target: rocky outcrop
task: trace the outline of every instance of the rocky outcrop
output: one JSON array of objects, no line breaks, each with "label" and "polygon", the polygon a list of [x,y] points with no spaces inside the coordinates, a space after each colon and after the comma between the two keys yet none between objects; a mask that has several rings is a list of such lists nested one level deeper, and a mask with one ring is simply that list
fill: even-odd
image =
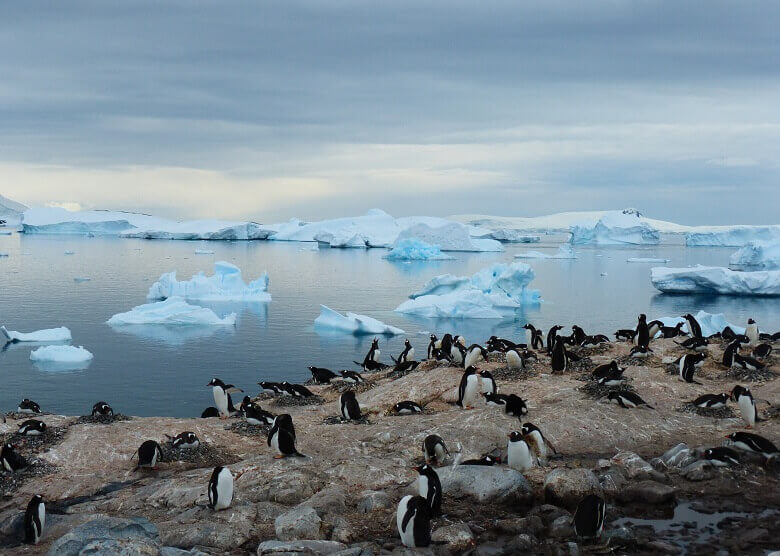
[{"label": "rocky outcrop", "polygon": [[545,477],[544,484],[545,501],[549,503],[572,509],[576,508],[577,504],[588,494],[603,496],[603,492],[597,477],[593,471],[581,468],[569,469],[560,468],[552,471]]}]

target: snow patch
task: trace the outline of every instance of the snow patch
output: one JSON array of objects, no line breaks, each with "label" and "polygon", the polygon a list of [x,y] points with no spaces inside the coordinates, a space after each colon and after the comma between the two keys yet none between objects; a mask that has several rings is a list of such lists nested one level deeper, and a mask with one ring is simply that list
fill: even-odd
[{"label": "snow patch", "polygon": [[240,269],[231,263],[220,261],[214,263],[215,271],[214,276],[207,276],[202,272],[195,275],[188,281],[178,281],[175,271],[163,274],[149,289],[147,299],[158,300],[173,297],[180,297],[193,300],[210,301],[244,301],[267,302],[271,301],[271,296],[267,291],[269,283],[269,278],[267,272],[247,285],[243,280]]},{"label": "snow patch", "polygon": [[766,296],[780,296],[780,270],[757,271],[751,272],[738,272],[722,267],[708,267],[699,265],[689,268],[652,267],[651,272],[651,281],[656,288],[665,293],[695,293],[733,295]]},{"label": "snow patch", "polygon": [[11,330],[7,330],[5,326],[0,326],[0,339],[4,339],[8,342],[67,342],[72,340],[71,331],[65,327],[61,327],[49,329],[44,329],[32,332],[26,333]]},{"label": "snow patch", "polygon": [[220,318],[210,309],[188,304],[182,297],[170,297],[166,300],[137,306],[128,312],[116,314],[106,322],[110,325],[137,325],[152,324],[175,325],[224,326],[234,326],[236,321],[236,314],[232,313],[224,318]]},{"label": "snow patch", "polygon": [[334,330],[359,335],[381,334],[390,335],[398,335],[406,333],[403,330],[386,324],[376,319],[363,315],[348,312],[344,315],[321,304],[321,314],[314,320],[315,327],[323,329]]},{"label": "snow patch", "polygon": [[729,266],[734,269],[764,270],[773,270],[780,269],[780,239],[772,241],[751,241],[737,251],[730,257]]},{"label": "snow patch", "polygon": [[393,248],[384,258],[388,260],[451,260],[455,258],[445,254],[444,255],[438,245],[432,245],[423,241],[415,239],[401,239],[397,240]]},{"label": "snow patch", "polygon": [[523,253],[516,254],[514,257],[518,259],[577,259],[576,255],[570,244],[562,244],[554,254],[543,253],[538,251],[530,251]]},{"label": "snow patch", "polygon": [[572,244],[617,245],[625,244],[638,245],[656,244],[660,243],[660,232],[634,209],[626,209],[622,211],[612,211],[601,216],[596,222],[590,221],[585,221],[572,225],[570,229],[572,235],[570,240]]}]

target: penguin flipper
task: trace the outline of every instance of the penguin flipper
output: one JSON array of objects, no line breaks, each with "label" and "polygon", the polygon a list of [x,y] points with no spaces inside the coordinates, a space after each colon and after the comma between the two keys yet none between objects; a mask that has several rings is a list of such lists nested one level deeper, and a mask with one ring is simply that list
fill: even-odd
[{"label": "penguin flipper", "polygon": [[390,356],[390,357],[393,362],[393,363],[397,365],[399,361],[391,355]]}]

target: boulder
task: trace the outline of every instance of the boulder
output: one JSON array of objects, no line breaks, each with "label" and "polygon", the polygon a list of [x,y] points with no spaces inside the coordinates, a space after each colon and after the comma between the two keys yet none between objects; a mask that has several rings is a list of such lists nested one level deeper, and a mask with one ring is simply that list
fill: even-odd
[{"label": "boulder", "polygon": [[347,494],[344,488],[338,487],[329,487],[318,492],[304,502],[299,505],[314,508],[321,517],[328,515],[340,515],[344,513],[346,509],[346,504]]},{"label": "boulder", "polygon": [[157,527],[148,520],[142,517],[124,518],[102,517],[88,522],[75,528],[52,543],[48,553],[51,556],[78,556],[83,553],[146,554],[157,555],[161,547],[160,536]]},{"label": "boulder", "polygon": [[533,492],[528,482],[520,472],[506,467],[494,466],[459,466],[443,468],[438,470],[444,496],[456,498],[470,498],[482,503],[487,502],[502,503],[516,505],[530,505],[533,501]]},{"label": "boulder", "polygon": [[286,541],[300,540],[304,539],[315,540],[325,539],[325,534],[322,521],[315,509],[311,507],[302,506],[298,506],[284,513],[277,517],[274,523],[276,536],[279,540]]},{"label": "boulder", "polygon": [[625,474],[630,479],[637,479],[642,480],[649,479],[661,481],[665,480],[664,476],[653,468],[648,462],[643,459],[636,453],[628,451],[624,451],[617,454],[611,458],[612,463],[621,467]]},{"label": "boulder", "polygon": [[554,520],[549,529],[549,536],[554,538],[563,539],[571,537],[574,535],[574,530],[571,521],[573,520],[568,516],[561,516]]},{"label": "boulder", "polygon": [[635,483],[630,483],[624,487],[618,495],[618,499],[623,502],[643,502],[649,504],[661,504],[673,501],[676,495],[677,489],[668,485],[663,484],[648,480]]},{"label": "boulder", "polygon": [[573,510],[585,495],[592,494],[603,496],[603,491],[596,475],[590,469],[579,468],[571,469],[560,468],[552,470],[545,478],[544,483],[545,502],[565,507]]},{"label": "boulder", "polygon": [[461,553],[474,545],[475,537],[468,525],[461,523],[457,523],[452,525],[441,527],[432,532],[431,539],[434,543],[441,543],[446,545],[447,550],[456,553]]},{"label": "boulder", "polygon": [[698,460],[684,467],[680,470],[680,475],[686,479],[692,481],[700,481],[709,479],[712,475],[712,466],[708,460]]},{"label": "boulder", "polygon": [[323,540],[303,540],[284,542],[276,540],[269,540],[259,544],[257,550],[257,556],[261,556],[273,554],[285,554],[326,555],[336,554],[346,549],[346,545],[338,542]]},{"label": "boulder", "polygon": [[377,510],[388,509],[393,507],[393,502],[389,495],[382,491],[375,491],[369,490],[361,493],[361,497],[358,503],[358,511],[361,513],[368,513]]}]

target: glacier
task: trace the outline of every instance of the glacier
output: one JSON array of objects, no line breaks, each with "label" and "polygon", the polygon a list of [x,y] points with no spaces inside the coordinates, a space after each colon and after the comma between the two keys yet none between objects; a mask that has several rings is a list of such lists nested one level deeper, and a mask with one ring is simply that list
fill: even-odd
[{"label": "glacier", "polygon": [[175,271],[163,274],[158,281],[151,285],[146,299],[153,300],[159,300],[174,297],[180,297],[192,300],[211,301],[242,301],[265,302],[271,301],[271,296],[267,291],[269,283],[269,278],[267,272],[247,285],[243,280],[240,269],[233,264],[223,261],[214,262],[215,272],[213,276],[207,276],[202,272],[192,276],[190,280],[184,281],[177,280]]},{"label": "glacier", "polygon": [[660,244],[660,232],[634,209],[626,209],[622,211],[612,211],[603,215],[596,221],[588,220],[573,224],[570,228],[571,235],[570,242],[574,244],[617,245],[625,244],[634,245]]},{"label": "glacier", "polygon": [[444,255],[438,245],[432,245],[417,239],[400,239],[395,242],[392,250],[388,254],[384,256],[385,259],[393,261],[404,261],[415,260],[419,261],[442,260],[451,260],[455,258],[445,254]]},{"label": "glacier", "polygon": [[373,334],[392,335],[399,335],[405,333],[402,329],[388,325],[374,318],[363,315],[348,312],[344,315],[321,304],[321,312],[314,322],[316,329],[320,329],[336,331],[348,333],[356,335],[369,335]]},{"label": "glacier", "polygon": [[738,226],[731,226],[704,227],[700,229],[688,232],[685,237],[687,246],[719,246],[742,247],[753,241],[765,241],[776,242],[780,241],[780,225],[752,226]]},{"label": "glacier", "polygon": [[110,325],[146,325],[150,324],[173,325],[229,326],[234,326],[236,322],[236,314],[232,313],[223,318],[218,317],[212,309],[188,304],[182,297],[169,297],[163,301],[155,302],[137,306],[127,312],[115,314],[106,323]]},{"label": "glacier", "polygon": [[[727,321],[723,313],[713,314],[700,310],[694,316],[701,327],[702,331],[702,335],[706,337],[723,331],[726,326],[730,327],[736,334],[744,334],[745,328],[733,324]],[[686,322],[684,318],[680,317],[662,317],[652,320],[660,320],[666,326],[673,327],[682,322]],[[687,323],[683,327],[689,334]]]},{"label": "glacier", "polygon": [[665,293],[685,293],[758,296],[780,296],[780,270],[775,270],[744,272],[735,271],[722,267],[710,267],[698,265],[694,267],[684,268],[652,267],[651,272],[651,281],[654,287]]},{"label": "glacier", "polygon": [[7,330],[5,326],[0,326],[0,340],[5,339],[6,342],[30,342],[47,343],[68,342],[72,340],[71,331],[66,327],[61,327],[49,329],[44,329],[27,333],[18,332],[18,331]]},{"label": "glacier", "polygon": [[775,270],[780,269],[780,239],[771,241],[751,241],[730,256],[729,267],[733,269],[764,270]]},{"label": "glacier", "polygon": [[555,253],[551,254],[537,251],[532,251],[516,254],[513,258],[520,259],[577,259],[576,255],[570,244],[562,244]]},{"label": "glacier", "polygon": [[29,359],[33,361],[44,362],[65,363],[67,364],[88,362],[93,359],[93,354],[81,346],[77,347],[68,345],[52,345],[38,348],[32,351]]}]

